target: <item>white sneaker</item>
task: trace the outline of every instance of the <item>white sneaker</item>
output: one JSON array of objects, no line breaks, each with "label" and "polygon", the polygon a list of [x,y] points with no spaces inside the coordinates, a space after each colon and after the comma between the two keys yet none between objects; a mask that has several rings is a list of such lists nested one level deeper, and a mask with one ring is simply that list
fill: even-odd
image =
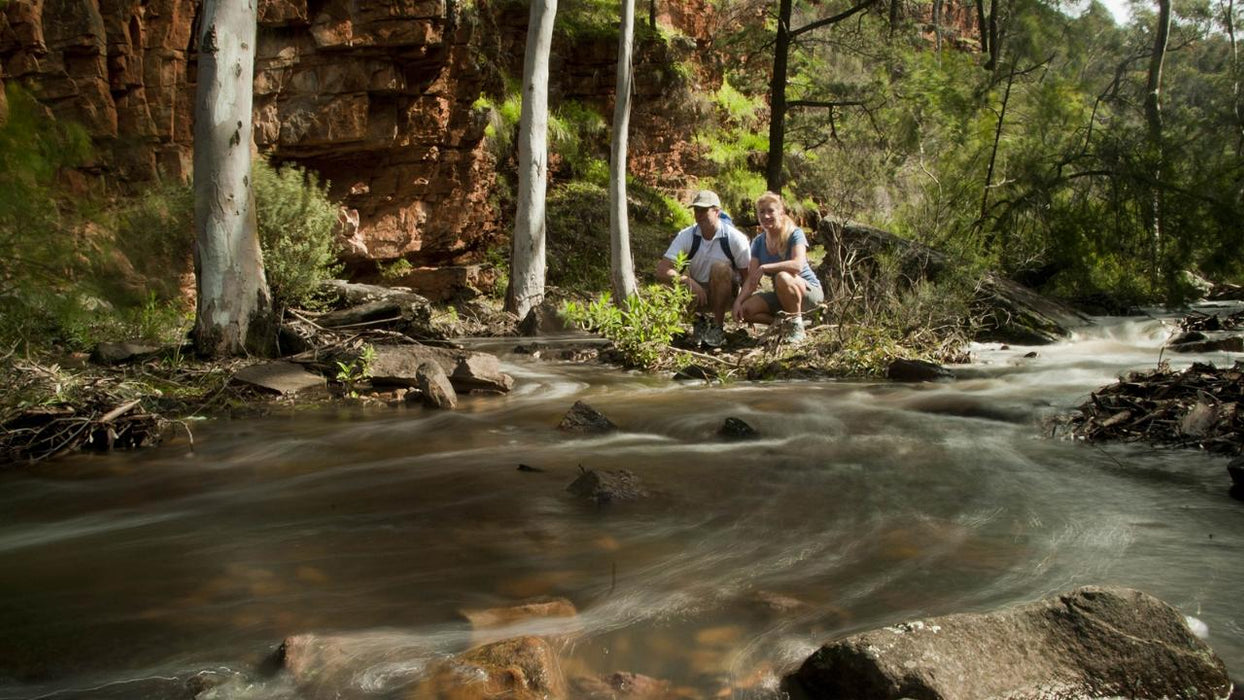
[{"label": "white sneaker", "polygon": [[806,334],[803,321],[801,317],[794,317],[787,320],[787,326],[783,335],[783,341],[787,343],[794,344],[801,342],[806,339]]}]

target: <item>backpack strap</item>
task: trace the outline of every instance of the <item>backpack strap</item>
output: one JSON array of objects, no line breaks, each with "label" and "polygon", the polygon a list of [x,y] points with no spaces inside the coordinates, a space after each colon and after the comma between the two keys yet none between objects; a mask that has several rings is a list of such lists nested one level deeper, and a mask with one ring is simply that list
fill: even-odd
[{"label": "backpack strap", "polygon": [[[735,266],[735,258],[729,242],[729,229],[728,224],[722,228],[725,234],[719,241],[721,248],[731,265],[731,268]],[[699,232],[698,226],[693,232],[690,249],[687,255],[687,261],[691,260],[697,253],[703,241],[702,235]]]}]

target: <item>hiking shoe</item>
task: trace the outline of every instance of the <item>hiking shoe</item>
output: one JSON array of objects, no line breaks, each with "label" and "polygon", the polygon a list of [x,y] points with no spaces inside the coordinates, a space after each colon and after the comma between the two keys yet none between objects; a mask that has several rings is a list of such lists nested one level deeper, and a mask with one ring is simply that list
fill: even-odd
[{"label": "hiking shoe", "polygon": [[705,336],[710,324],[707,318],[701,315],[696,315],[692,328],[692,335],[691,342],[693,346],[699,346],[704,343]]},{"label": "hiking shoe", "polygon": [[703,333],[702,342],[707,346],[713,348],[721,347],[725,341],[724,329],[722,325],[714,324],[710,324]]},{"label": "hiking shoe", "polygon": [[793,344],[801,342],[806,338],[806,334],[802,318],[796,317],[788,320],[783,336],[783,341],[787,343]]}]

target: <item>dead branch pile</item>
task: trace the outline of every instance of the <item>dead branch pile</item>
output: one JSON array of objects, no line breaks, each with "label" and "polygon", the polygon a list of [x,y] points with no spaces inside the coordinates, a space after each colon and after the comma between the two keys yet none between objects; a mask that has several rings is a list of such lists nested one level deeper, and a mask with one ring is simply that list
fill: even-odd
[{"label": "dead branch pile", "polygon": [[1079,407],[1080,414],[1069,419],[1073,435],[1091,441],[1142,441],[1162,445],[1198,447],[1218,454],[1237,455],[1244,453],[1244,412],[1239,408],[1244,402],[1244,362],[1236,362],[1233,367],[1220,369],[1210,364],[1196,363],[1182,372],[1173,372],[1164,364],[1154,371],[1131,373],[1118,382],[1093,393],[1090,399]]},{"label": "dead branch pile", "polygon": [[143,409],[140,399],[128,397],[118,389],[118,382],[104,378],[81,379],[70,378],[56,367],[47,367],[31,362],[18,362],[6,371],[6,391],[23,390],[29,395],[52,396],[73,394],[73,402],[49,400],[32,405],[20,405],[7,409],[0,417],[0,463],[40,461],[78,449],[106,449],[138,447],[158,443],[168,421]]},{"label": "dead branch pile", "polygon": [[1184,332],[1200,332],[1231,331],[1244,329],[1244,310],[1224,316],[1220,316],[1216,314],[1208,314],[1197,311],[1192,311],[1180,321],[1180,330]]}]

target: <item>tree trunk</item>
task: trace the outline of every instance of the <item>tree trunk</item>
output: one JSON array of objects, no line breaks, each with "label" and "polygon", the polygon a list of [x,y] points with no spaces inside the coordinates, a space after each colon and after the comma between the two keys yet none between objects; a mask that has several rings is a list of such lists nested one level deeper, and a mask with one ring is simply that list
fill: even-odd
[{"label": "tree trunk", "polygon": [[988,70],[994,70],[998,65],[1000,57],[999,34],[999,0],[990,0],[990,8],[987,20],[988,24],[988,53],[989,57],[985,67]]},{"label": "tree trunk", "polygon": [[1154,283],[1160,278],[1163,241],[1163,211],[1162,180],[1164,167],[1163,128],[1161,109],[1161,84],[1164,61],[1168,43],[1171,18],[1171,0],[1158,0],[1159,9],[1152,53],[1150,59],[1145,104],[1145,112],[1151,146],[1156,160],[1154,179],[1157,184],[1153,188],[1150,206],[1151,246],[1151,267]]},{"label": "tree trunk", "polygon": [[[977,226],[984,227],[988,212],[989,192],[992,186],[992,178],[995,171],[998,152],[1010,95],[1016,73],[1015,66],[1013,62],[1009,73],[997,122],[982,195],[981,208]],[[986,241],[986,248],[990,249],[995,245],[997,232],[991,228]]]},{"label": "tree trunk", "polygon": [[199,36],[198,71],[194,127],[194,152],[193,163],[196,240],[194,255],[197,284],[197,316],[192,338],[197,351],[205,356],[225,356],[245,353],[268,354],[274,349],[275,329],[271,299],[264,272],[251,187],[252,101],[257,19],[257,0],[204,0]]},{"label": "tree trunk", "polygon": [[511,282],[507,308],[521,319],[542,302],[545,294],[546,260],[545,240],[546,224],[545,218],[548,163],[547,145],[549,56],[557,4],[555,0],[532,0],[531,4],[525,54],[519,140],[518,201],[512,247]]},{"label": "tree trunk", "polygon": [[789,52],[791,40],[790,21],[792,9],[792,0],[780,0],[774,55],[774,60],[770,86],[770,104],[771,108],[770,121],[768,158],[766,174],[767,189],[780,194],[783,182],[784,136],[784,122],[787,109],[786,100],[786,88]]},{"label": "tree trunk", "polygon": [[975,4],[976,8],[978,25],[978,31],[980,39],[981,52],[988,55],[990,51],[990,45],[988,36],[988,28],[984,4],[984,0],[976,0]]},{"label": "tree trunk", "polygon": [[626,304],[628,299],[638,293],[630,247],[626,180],[627,170],[629,120],[631,108],[633,68],[632,63],[635,0],[621,0],[621,21],[616,75],[615,106],[613,121],[610,182],[610,200],[611,280],[615,303]]},{"label": "tree trunk", "polygon": [[1233,103],[1233,112],[1235,119],[1237,141],[1236,148],[1237,157],[1244,152],[1244,105],[1241,98],[1240,76],[1241,72],[1235,27],[1234,6],[1234,0],[1226,0],[1224,11],[1224,26],[1229,39]]}]

